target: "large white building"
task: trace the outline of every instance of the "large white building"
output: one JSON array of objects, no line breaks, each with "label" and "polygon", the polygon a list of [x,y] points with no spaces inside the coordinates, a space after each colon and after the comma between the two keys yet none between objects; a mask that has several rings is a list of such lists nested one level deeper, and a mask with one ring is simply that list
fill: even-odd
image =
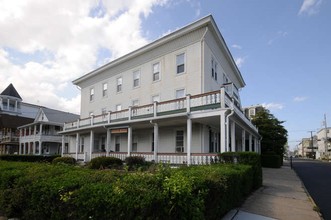
[{"label": "large white building", "polygon": [[68,148],[63,147],[63,155],[86,161],[101,155],[114,156],[123,159],[129,155],[138,155],[143,156],[148,160],[176,163],[208,163],[216,157],[217,153],[231,151],[260,151],[260,137],[256,128],[245,115],[241,106],[239,90],[246,85],[212,16],[208,16],[203,18],[107,64],[73,81],[81,90],[81,119],[65,124],[62,134],[70,139]]}]

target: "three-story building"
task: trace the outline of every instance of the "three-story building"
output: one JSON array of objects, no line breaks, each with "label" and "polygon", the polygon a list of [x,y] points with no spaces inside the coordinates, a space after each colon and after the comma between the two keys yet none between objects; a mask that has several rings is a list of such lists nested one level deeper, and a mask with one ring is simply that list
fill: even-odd
[{"label": "three-story building", "polygon": [[63,155],[69,155],[79,160],[88,161],[95,157],[102,155],[118,157],[122,159],[129,155],[140,155],[149,160],[177,163],[208,163],[216,157],[217,153],[231,151],[260,151],[260,137],[256,128],[245,115],[241,106],[239,90],[245,86],[243,78],[212,16],[207,16],[122,57],[115,60],[73,81],[81,90],[81,116],[79,120],[66,123],[61,134],[69,138],[68,150],[63,147]]}]

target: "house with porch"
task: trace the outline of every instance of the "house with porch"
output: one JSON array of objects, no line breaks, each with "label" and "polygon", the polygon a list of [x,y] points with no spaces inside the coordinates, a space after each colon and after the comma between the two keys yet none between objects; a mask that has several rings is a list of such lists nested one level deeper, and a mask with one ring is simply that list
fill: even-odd
[{"label": "house with porch", "polygon": [[62,154],[61,146],[62,148],[62,141],[64,144],[65,149],[68,147],[68,143],[67,139],[61,139],[65,137],[57,133],[62,131],[64,123],[76,120],[79,118],[79,115],[74,114],[57,110],[44,107],[40,107],[38,112],[33,122],[32,123],[28,123],[22,126],[18,127],[19,133],[19,154],[47,155]]},{"label": "house with porch", "polygon": [[212,16],[210,15],[173,32],[147,45],[94,70],[72,82],[81,89],[81,112],[80,119],[65,123],[61,134],[68,139],[68,147],[62,142],[62,155],[74,157],[78,160],[89,161],[93,158],[100,156],[112,156],[124,159],[129,155],[143,156],[147,161],[195,164],[203,164],[212,162],[220,152],[251,151],[260,152],[260,136],[257,129],[246,116],[242,108],[239,91],[245,86],[244,80]]}]

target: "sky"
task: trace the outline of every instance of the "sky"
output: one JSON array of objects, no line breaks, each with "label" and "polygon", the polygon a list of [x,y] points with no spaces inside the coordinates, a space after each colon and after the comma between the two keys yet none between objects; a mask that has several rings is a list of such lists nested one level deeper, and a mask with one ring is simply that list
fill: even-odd
[{"label": "sky", "polygon": [[260,104],[268,108],[275,117],[280,120],[288,131],[289,148],[295,149],[301,139],[310,136],[309,130],[315,134],[321,128],[325,113],[327,118],[326,122],[331,128],[331,36],[331,1],[324,0],[173,0],[44,0],[0,0],[0,91],[4,90],[9,84],[13,84],[25,102],[76,113],[80,113],[80,90],[72,84],[73,80],[104,64],[143,46],[167,34],[210,14],[213,16],[247,85],[240,92],[243,107]]}]

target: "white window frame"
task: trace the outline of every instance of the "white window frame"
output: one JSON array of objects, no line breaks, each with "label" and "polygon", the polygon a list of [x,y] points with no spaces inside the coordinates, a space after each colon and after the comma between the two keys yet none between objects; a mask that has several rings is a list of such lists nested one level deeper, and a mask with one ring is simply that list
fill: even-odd
[{"label": "white window frame", "polygon": [[122,92],[123,82],[123,78],[122,77],[118,77],[116,80],[116,92],[118,93]]},{"label": "white window frame", "polygon": [[[132,101],[132,107],[140,106],[139,105],[139,100],[137,99],[133,100]],[[135,116],[137,115],[137,109],[135,108],[133,109],[132,110],[132,115]]]},{"label": "white window frame", "polygon": [[[187,53],[183,52],[176,55],[176,75],[184,74],[186,71],[186,54]],[[178,57],[182,56],[183,54],[183,63],[179,63],[178,61]],[[178,73],[179,66],[180,66],[183,65],[183,71],[179,72]]]},{"label": "white window frame", "polygon": [[[160,62],[155,62],[157,63],[153,63],[152,66],[152,78],[153,82],[160,81],[161,79],[161,73],[160,68],[161,70],[160,66],[161,66]],[[155,68],[153,68],[157,65],[158,67],[157,72],[155,72]],[[158,76],[158,77],[156,80],[156,76]]]},{"label": "white window frame", "polygon": [[89,101],[91,102],[95,101],[94,100],[95,93],[94,88],[90,88],[90,92]]},{"label": "white window frame", "polygon": [[103,97],[106,97],[108,94],[108,84],[106,81],[104,84],[103,82],[102,89],[102,93]]},{"label": "white window frame", "polygon": [[133,88],[141,87],[140,86],[140,79],[141,73],[140,69],[133,71]]}]

